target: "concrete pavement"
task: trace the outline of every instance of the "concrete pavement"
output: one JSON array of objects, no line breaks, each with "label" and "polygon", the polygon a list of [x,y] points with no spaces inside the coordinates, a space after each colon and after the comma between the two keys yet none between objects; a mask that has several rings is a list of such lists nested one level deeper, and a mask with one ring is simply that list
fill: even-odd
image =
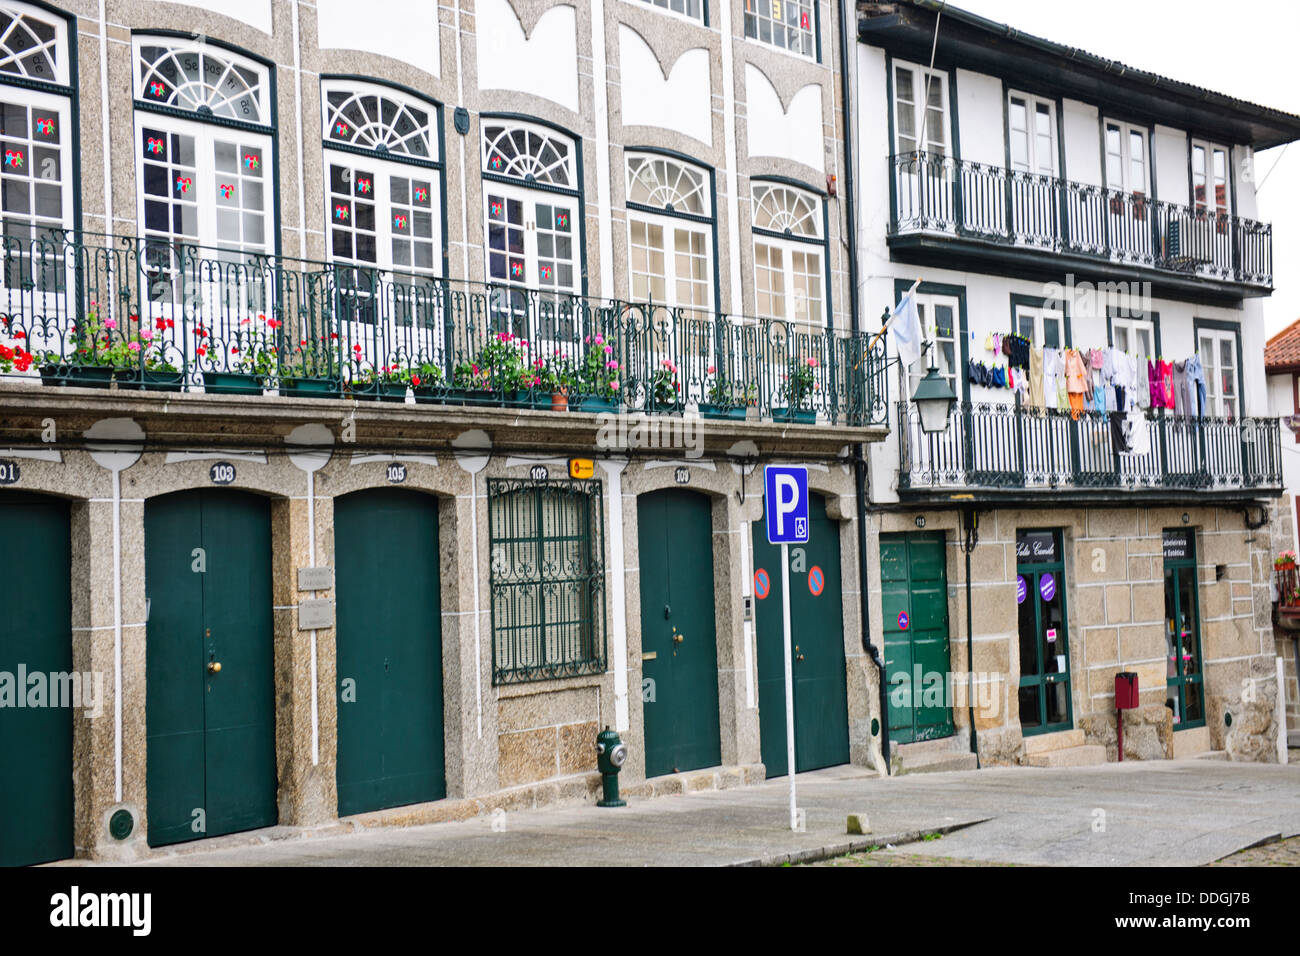
[{"label": "concrete pavement", "polygon": [[[519,811],[458,822],[397,829],[336,827],[315,835],[288,827],[188,844],[156,865],[551,865],[705,866],[800,861],[862,850],[874,844],[915,840],[924,832],[947,832],[941,841],[909,843],[908,853],[990,862],[1056,865],[1203,865],[1264,840],[1300,835],[1300,767],[1180,759],[1064,769],[1005,768],[880,779],[858,768],[842,767],[799,776],[799,804],[806,812],[806,833],[787,829],[787,782],[782,778],[753,787],[638,800],[619,810],[588,806]],[[867,813],[873,832],[869,837],[849,837],[844,830],[848,813]]]}]

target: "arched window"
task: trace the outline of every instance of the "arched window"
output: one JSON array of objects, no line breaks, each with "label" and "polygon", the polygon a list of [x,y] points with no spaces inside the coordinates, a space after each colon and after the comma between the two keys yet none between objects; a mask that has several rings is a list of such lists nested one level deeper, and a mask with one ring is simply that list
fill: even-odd
[{"label": "arched window", "polygon": [[754,240],[756,310],[760,316],[819,326],[825,324],[825,264],[826,256],[821,199],[811,193],[784,185],[755,181],[752,187],[752,209]]},{"label": "arched window", "polygon": [[626,158],[630,289],[632,301],[682,308],[698,314],[710,312],[712,305],[714,252],[712,246],[712,182],[708,171],[680,160],[658,154],[629,152]]},{"label": "arched window", "polygon": [[[437,107],[386,87],[351,80],[327,79],[322,84],[329,246],[332,261],[378,270],[403,284],[442,274],[442,172],[436,132]],[[357,274],[358,289],[370,285]]]},{"label": "arched window", "polygon": [[269,100],[269,69],[260,63],[198,40],[137,36],[135,40],[136,92],[135,117],[140,206],[138,212],[150,266],[165,274],[174,268],[174,244],[203,247],[199,254],[232,261],[242,254],[266,254],[274,248],[272,195],[274,190],[273,130]]},{"label": "arched window", "polygon": [[0,282],[5,289],[33,289],[37,294],[65,289],[68,276],[62,267],[64,232],[73,228],[72,135],[74,117],[67,88],[69,59],[67,20],[26,3],[0,2],[0,134],[3,138],[0,172],[0,238],[3,242],[5,267]]},{"label": "arched window", "polygon": [[578,202],[575,141],[547,128],[535,124],[483,120],[483,165],[488,281],[509,283],[548,291],[572,293],[579,292],[578,225]]}]

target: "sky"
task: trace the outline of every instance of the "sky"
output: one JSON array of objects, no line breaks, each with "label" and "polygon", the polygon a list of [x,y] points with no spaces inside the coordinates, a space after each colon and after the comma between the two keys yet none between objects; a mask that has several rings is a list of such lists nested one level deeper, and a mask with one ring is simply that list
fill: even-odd
[{"label": "sky", "polygon": [[[1132,66],[1280,110],[1300,114],[1300,4],[1294,0],[1078,0],[953,0],[952,5],[1044,38],[1069,45]],[[1260,220],[1273,223],[1274,294],[1264,302],[1265,329],[1270,336],[1300,317],[1300,208],[1300,146],[1300,142],[1256,154],[1255,170]]]}]

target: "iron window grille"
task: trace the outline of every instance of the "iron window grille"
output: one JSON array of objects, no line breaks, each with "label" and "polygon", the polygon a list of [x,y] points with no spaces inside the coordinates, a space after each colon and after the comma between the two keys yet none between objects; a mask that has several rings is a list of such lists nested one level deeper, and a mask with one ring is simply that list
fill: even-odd
[{"label": "iron window grille", "polygon": [[493,645],[493,686],[601,673],[605,670],[604,620],[603,493],[600,481],[488,479],[491,570],[490,581]]}]

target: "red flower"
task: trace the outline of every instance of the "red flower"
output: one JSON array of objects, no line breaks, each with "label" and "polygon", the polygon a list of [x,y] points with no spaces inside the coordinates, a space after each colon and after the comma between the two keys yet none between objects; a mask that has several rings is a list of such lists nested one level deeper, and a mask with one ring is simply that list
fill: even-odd
[{"label": "red flower", "polygon": [[14,350],[4,345],[0,344],[0,360],[8,360],[13,358],[14,354]]},{"label": "red flower", "polygon": [[207,351],[206,347],[200,345],[195,350],[197,355],[201,357],[206,355]]},{"label": "red flower", "polygon": [[24,340],[26,337],[24,332],[20,330],[13,333],[13,338],[17,340]]},{"label": "red flower", "polygon": [[411,381],[413,386],[418,387],[421,383],[421,378],[417,375],[412,375]]}]

